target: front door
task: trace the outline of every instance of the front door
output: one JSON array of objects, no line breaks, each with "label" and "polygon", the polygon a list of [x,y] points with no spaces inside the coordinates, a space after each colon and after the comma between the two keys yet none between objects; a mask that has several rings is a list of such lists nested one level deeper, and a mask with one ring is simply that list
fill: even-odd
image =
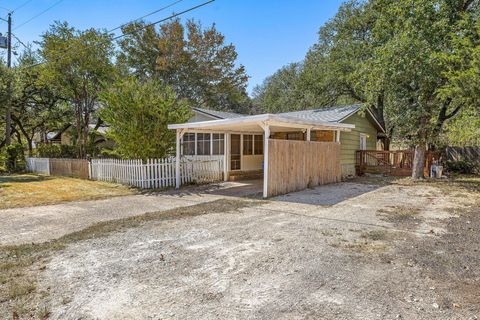
[{"label": "front door", "polygon": [[230,152],[231,170],[240,170],[241,168],[241,135],[239,134],[231,134]]}]

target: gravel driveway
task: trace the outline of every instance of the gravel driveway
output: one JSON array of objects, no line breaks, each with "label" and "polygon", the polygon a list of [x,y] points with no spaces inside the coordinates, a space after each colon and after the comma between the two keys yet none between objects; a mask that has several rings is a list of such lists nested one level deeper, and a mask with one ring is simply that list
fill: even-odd
[{"label": "gravel driveway", "polygon": [[[478,293],[480,274],[476,244],[480,235],[463,230],[466,225],[474,229],[480,226],[477,197],[467,193],[445,191],[433,186],[374,185],[350,183],[341,183],[285,196],[230,212],[214,213],[185,218],[150,222],[138,227],[117,232],[107,237],[78,242],[53,257],[42,276],[41,287],[50,293],[49,305],[52,319],[348,319],[474,319],[480,312]],[[465,237],[451,236],[465,233]]]},{"label": "gravel driveway", "polygon": [[260,186],[260,181],[246,181],[242,182],[230,182],[201,186],[184,187],[180,191],[172,190],[165,192],[126,196],[122,196],[101,200],[67,202],[61,204],[42,206],[7,209],[0,210],[0,245],[42,242],[58,238],[66,234],[83,229],[95,223],[134,216],[149,212],[160,211],[207,202],[234,195],[241,196],[256,194]]}]

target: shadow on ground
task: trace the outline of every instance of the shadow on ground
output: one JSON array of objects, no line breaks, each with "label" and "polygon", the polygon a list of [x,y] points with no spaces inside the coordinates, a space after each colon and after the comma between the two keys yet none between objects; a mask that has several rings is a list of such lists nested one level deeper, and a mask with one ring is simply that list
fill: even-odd
[{"label": "shadow on ground", "polygon": [[54,177],[39,175],[29,175],[24,174],[20,175],[10,175],[0,176],[0,184],[9,183],[19,183],[38,182],[48,180],[50,180]]}]

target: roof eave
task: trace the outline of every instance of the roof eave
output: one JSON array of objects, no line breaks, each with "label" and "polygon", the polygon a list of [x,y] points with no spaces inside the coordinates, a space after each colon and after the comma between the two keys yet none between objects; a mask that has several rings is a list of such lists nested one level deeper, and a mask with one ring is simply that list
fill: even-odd
[{"label": "roof eave", "polygon": [[271,114],[260,114],[262,115],[244,116],[246,117],[233,118],[205,121],[191,123],[173,124],[168,125],[168,129],[200,129],[204,128],[243,124],[248,123],[262,123],[281,126],[291,124],[299,127],[300,128],[322,128],[334,130],[349,131],[355,128],[355,125],[349,124],[336,123],[316,121],[306,121],[291,117]]}]

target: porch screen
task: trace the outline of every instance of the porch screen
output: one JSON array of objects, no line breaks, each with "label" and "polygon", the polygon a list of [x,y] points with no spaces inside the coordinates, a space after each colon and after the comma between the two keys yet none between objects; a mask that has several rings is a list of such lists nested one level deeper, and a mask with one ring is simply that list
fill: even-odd
[{"label": "porch screen", "polygon": [[197,133],[197,155],[210,155],[210,133]]},{"label": "porch screen", "polygon": [[183,137],[183,155],[195,155],[195,133],[185,133]]},{"label": "porch screen", "polygon": [[224,134],[214,134],[216,133],[212,134],[212,154],[215,155],[223,155],[224,153]]}]

